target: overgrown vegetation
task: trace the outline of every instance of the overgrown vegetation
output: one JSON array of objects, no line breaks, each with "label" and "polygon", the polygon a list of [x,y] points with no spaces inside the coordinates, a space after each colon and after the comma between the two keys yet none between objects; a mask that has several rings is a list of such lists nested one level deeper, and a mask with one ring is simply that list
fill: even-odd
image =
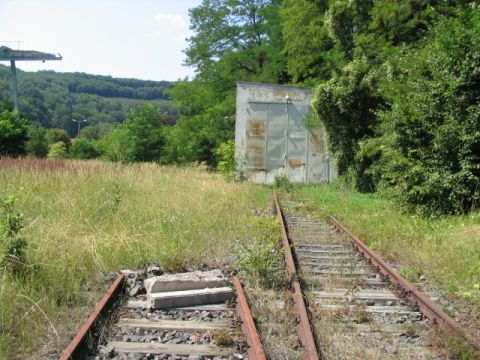
[{"label": "overgrown vegetation", "polygon": [[[419,215],[402,213],[387,199],[371,194],[362,194],[348,189],[340,181],[330,186],[324,185],[295,188],[290,194],[301,205],[298,210],[324,218],[329,215],[335,216],[373,249],[389,260],[401,266],[398,270],[412,281],[424,286],[426,282],[440,289],[445,297],[453,300],[462,307],[469,315],[465,325],[475,330],[480,322],[480,287],[478,275],[480,270],[479,266],[480,246],[480,213],[476,212],[466,215],[461,215],[432,219],[427,219]],[[454,307],[449,310],[452,315],[456,315],[459,309]]]},{"label": "overgrown vegetation", "polygon": [[[0,161],[0,197],[16,194],[17,200],[11,214],[24,213],[22,232],[15,231],[15,247],[7,247],[9,253],[23,260],[25,255],[30,270],[19,277],[1,269],[0,314],[0,358],[15,358],[15,354],[25,357],[50,342],[57,349],[64,348],[69,337],[55,334],[72,334],[85,319],[85,315],[99,299],[105,279],[98,278],[97,274],[124,268],[140,268],[156,260],[167,270],[201,267],[205,264],[224,264],[235,266],[238,259],[233,251],[238,245],[255,247],[263,241],[272,243],[271,218],[260,219],[250,213],[251,209],[262,209],[269,204],[270,189],[239,182],[225,182],[221,175],[209,173],[203,166],[167,167],[151,163],[124,165],[93,160],[83,161],[44,159],[15,159],[3,157]],[[24,247],[20,239],[25,239],[29,245]]]},{"label": "overgrown vegetation", "polygon": [[17,275],[27,268],[25,251],[27,246],[27,242],[22,236],[21,232],[24,227],[24,216],[22,212],[18,211],[15,207],[16,197],[11,195],[4,198],[0,198],[0,240],[2,245],[0,255],[0,270],[15,275]]},{"label": "overgrown vegetation", "polygon": [[239,269],[241,269],[242,277],[249,281],[250,286],[258,287],[264,289],[278,289],[285,286],[285,270],[284,257],[279,238],[279,223],[274,216],[269,215],[267,216],[261,216],[251,219],[252,223],[252,237],[257,239],[259,235],[254,232],[260,230],[264,241],[260,242],[255,241],[251,244],[247,244],[242,247],[240,256]]},{"label": "overgrown vegetation", "polygon": [[[196,68],[196,77],[177,82],[171,89],[169,84],[76,74],[60,75],[49,72],[34,74],[20,73],[27,80],[19,84],[24,97],[21,112],[48,127],[62,127],[74,135],[76,125],[70,119],[88,118],[91,125],[83,129],[83,136],[92,142],[81,142],[83,150],[72,153],[80,158],[99,156],[115,161],[152,161],[181,164],[195,162],[206,163],[210,168],[218,167],[231,178],[231,164],[224,157],[234,134],[235,86],[237,81],[288,83],[315,87],[314,109],[319,119],[309,122],[313,127],[322,122],[326,129],[339,173],[350,180],[357,190],[364,192],[379,191],[407,210],[430,216],[468,212],[477,209],[480,198],[480,120],[479,99],[480,5],[475,1],[393,0],[366,1],[362,0],[255,0],[246,2],[225,0],[205,1],[189,11],[192,34],[188,41],[186,65]],[[155,105],[156,116],[146,104],[129,113],[130,107],[111,103],[90,103],[95,95],[164,100],[169,95],[178,108],[179,115],[169,107]],[[7,82],[0,77],[1,106],[8,109]],[[37,82],[43,83],[48,90],[44,95],[37,89]],[[28,147],[31,154],[44,154],[42,148]],[[53,102],[50,89],[63,100]],[[145,129],[161,128],[150,133],[145,137]],[[112,123],[126,122],[113,130]],[[40,133],[31,130],[32,139]],[[0,68],[0,73],[6,75],[6,68]]]}]

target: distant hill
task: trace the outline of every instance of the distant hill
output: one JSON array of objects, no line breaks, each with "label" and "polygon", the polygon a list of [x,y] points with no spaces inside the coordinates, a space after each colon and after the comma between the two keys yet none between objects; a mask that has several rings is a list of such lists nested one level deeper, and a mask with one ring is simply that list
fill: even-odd
[{"label": "distant hill", "polygon": [[[76,125],[71,119],[88,119],[88,125],[104,129],[124,120],[127,112],[131,107],[144,102],[150,102],[170,114],[172,124],[176,121],[178,111],[175,105],[171,102],[165,90],[171,88],[174,83],[166,81],[147,81],[143,80],[118,78],[80,73],[58,73],[51,71],[28,72],[17,70],[19,93],[19,104],[20,112],[31,121],[37,121],[47,128],[54,127],[65,129],[72,135],[76,134]],[[11,95],[10,68],[0,64],[0,104],[8,105],[12,102]]]}]

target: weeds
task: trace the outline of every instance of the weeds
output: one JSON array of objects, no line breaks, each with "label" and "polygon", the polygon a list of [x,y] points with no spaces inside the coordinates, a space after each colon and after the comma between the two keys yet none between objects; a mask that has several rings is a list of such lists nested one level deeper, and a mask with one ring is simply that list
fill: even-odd
[{"label": "weeds", "polygon": [[275,217],[271,216],[262,216],[258,217],[252,217],[252,221],[254,225],[266,230],[265,235],[261,241],[256,242],[243,248],[240,257],[239,267],[244,278],[252,284],[264,289],[279,289],[284,283],[284,270],[283,253],[279,241],[279,224]]},{"label": "weeds", "polygon": [[27,242],[20,234],[24,226],[24,214],[15,209],[16,196],[8,196],[0,200],[0,227],[1,235],[0,239],[3,246],[3,251],[0,256],[0,267],[15,274],[19,274],[24,268],[26,261],[26,252]]},{"label": "weeds", "polygon": [[[94,160],[80,161],[45,159],[12,159],[3,157],[0,161],[0,197],[10,194],[21,194],[15,203],[24,215],[24,227],[16,239],[28,239],[28,246],[14,247],[16,256],[31,264],[36,264],[35,271],[20,277],[7,276],[0,280],[0,358],[11,358],[14,353],[26,358],[50,342],[56,344],[56,336],[48,322],[47,317],[62,336],[60,348],[66,346],[69,337],[84,320],[87,311],[98,301],[107,284],[99,273],[119,270],[123,268],[139,268],[156,261],[168,269],[191,269],[214,263],[234,265],[236,255],[230,251],[235,243],[250,247],[269,236],[272,230],[264,221],[251,222],[250,209],[263,208],[272,195],[268,188],[237,182],[227,182],[218,174],[212,174],[201,166],[165,167],[154,164],[141,163],[127,166]],[[31,311],[32,303],[17,294],[23,294],[37,303],[42,299],[41,308],[47,318],[35,306]],[[92,291],[86,292],[82,285],[87,283]]]}]

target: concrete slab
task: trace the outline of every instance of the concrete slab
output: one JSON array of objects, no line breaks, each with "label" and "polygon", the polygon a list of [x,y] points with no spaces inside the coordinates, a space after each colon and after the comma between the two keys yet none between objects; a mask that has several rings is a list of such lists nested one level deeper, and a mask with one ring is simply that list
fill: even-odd
[{"label": "concrete slab", "polygon": [[228,280],[219,269],[209,271],[200,271],[171,274],[165,274],[160,276],[156,276],[146,279],[144,282],[147,294],[176,291],[191,290],[208,288],[223,287],[228,285]]},{"label": "concrete slab", "polygon": [[198,305],[209,304],[222,303],[233,298],[234,294],[232,289],[228,287],[220,287],[218,288],[210,288],[179,291],[152,293],[148,295],[147,299],[150,308],[155,309],[171,308],[178,307]]},{"label": "concrete slab", "polygon": [[206,356],[222,356],[227,357],[233,354],[233,349],[227,348],[223,348],[211,345],[201,345],[173,344],[167,343],[163,344],[157,343],[146,343],[122,342],[115,341],[107,343],[114,348],[115,352],[122,353],[132,353],[155,354],[167,354],[183,356],[193,355]]},{"label": "concrete slab", "polygon": [[130,319],[124,318],[119,320],[117,326],[122,328],[125,327],[146,329],[161,330],[195,331],[201,331],[229,329],[231,325],[229,321],[219,320],[206,322],[206,321],[163,320],[141,319]]}]

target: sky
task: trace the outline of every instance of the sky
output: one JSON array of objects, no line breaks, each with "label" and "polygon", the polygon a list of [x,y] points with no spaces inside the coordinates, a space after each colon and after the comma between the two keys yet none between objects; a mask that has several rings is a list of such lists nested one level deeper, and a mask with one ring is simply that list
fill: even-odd
[{"label": "sky", "polygon": [[187,46],[186,38],[192,35],[189,26],[188,9],[200,5],[201,0],[0,0],[0,45],[18,48],[18,43],[7,44],[3,41],[22,41],[20,49],[59,53],[64,57],[62,61],[32,62],[17,62],[17,67],[26,71],[51,70],[62,72],[82,72],[117,77],[153,80],[175,80],[194,75],[194,68],[182,66],[186,55],[182,52]]}]

